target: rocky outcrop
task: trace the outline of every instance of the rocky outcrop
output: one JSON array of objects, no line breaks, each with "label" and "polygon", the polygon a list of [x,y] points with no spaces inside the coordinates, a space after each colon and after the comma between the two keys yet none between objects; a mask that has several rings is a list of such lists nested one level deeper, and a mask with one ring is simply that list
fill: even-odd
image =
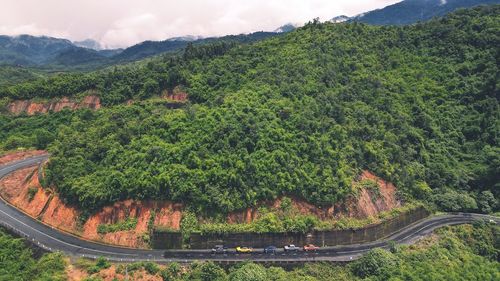
[{"label": "rocky outcrop", "polygon": [[90,95],[85,97],[80,101],[66,97],[62,97],[62,98],[58,100],[54,100],[46,102],[37,102],[30,100],[16,100],[9,104],[7,108],[10,113],[17,115],[24,113],[28,115],[32,115],[42,113],[52,112],[56,112],[60,111],[64,109],[69,109],[73,110],[81,108],[87,108],[95,110],[99,109],[101,106],[100,98],[95,95]]},{"label": "rocky outcrop", "polygon": [[393,184],[380,178],[368,171],[363,171],[358,180],[358,182],[369,180],[374,182],[378,186],[377,190],[365,188],[360,188],[358,195],[349,197],[344,203],[337,206],[338,212],[338,216],[352,217],[357,218],[364,218],[376,215],[382,212],[390,210],[402,206],[396,195],[397,189]]}]

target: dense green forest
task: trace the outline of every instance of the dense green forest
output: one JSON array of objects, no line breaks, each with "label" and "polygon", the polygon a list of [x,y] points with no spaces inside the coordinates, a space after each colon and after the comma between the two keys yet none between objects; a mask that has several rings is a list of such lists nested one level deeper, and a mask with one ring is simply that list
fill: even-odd
[{"label": "dense green forest", "polygon": [[[12,99],[40,97],[47,98],[79,94],[90,89],[97,90],[106,108],[95,112],[88,110],[68,111],[33,117],[4,115],[0,117],[0,147],[4,150],[26,147],[48,148],[52,156],[46,171],[46,185],[54,185],[65,200],[89,211],[125,198],[171,200],[184,203],[195,212],[223,213],[253,205],[260,201],[286,194],[298,195],[320,206],[337,202],[352,192],[351,183],[361,170],[367,169],[395,183],[403,192],[403,196],[433,201],[443,210],[469,210],[490,212],[498,206],[500,165],[498,89],[499,85],[500,5],[460,11],[430,22],[398,27],[376,27],[359,23],[339,24],[312,22],[290,33],[248,45],[217,43],[206,46],[188,46],[182,56],[159,58],[142,65],[86,74],[65,74],[0,89],[3,105]],[[189,95],[190,100],[182,109],[169,109],[166,102],[151,97],[180,85]],[[143,100],[129,106],[122,104],[129,99]]]},{"label": "dense green forest", "polygon": [[40,258],[35,258],[31,249],[27,247],[23,239],[16,238],[6,233],[0,227],[0,281],[60,281],[67,280],[65,272],[66,264],[62,255],[58,253],[43,254]]}]

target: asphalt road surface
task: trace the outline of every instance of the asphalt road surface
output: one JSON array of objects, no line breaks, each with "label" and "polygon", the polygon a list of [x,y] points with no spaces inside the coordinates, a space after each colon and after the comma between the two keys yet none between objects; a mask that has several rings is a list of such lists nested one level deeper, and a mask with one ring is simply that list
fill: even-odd
[{"label": "asphalt road surface", "polygon": [[[314,252],[306,252],[302,251],[287,253],[280,249],[274,254],[264,254],[262,249],[254,249],[253,253],[244,254],[236,253],[232,248],[224,254],[212,254],[209,249],[197,250],[152,250],[136,249],[112,246],[84,240],[46,225],[28,216],[2,199],[0,203],[0,224],[30,241],[36,245],[49,251],[59,251],[71,257],[79,257],[96,258],[101,256],[113,261],[122,262],[145,261],[170,262],[168,261],[188,262],[196,260],[210,260],[222,262],[244,261],[249,260],[267,262],[312,261],[348,261],[356,259],[371,249],[379,247],[386,247],[393,241],[398,244],[410,244],[427,235],[437,228],[448,225],[454,225],[474,222],[478,220],[499,223],[499,218],[490,216],[466,213],[448,214],[430,217],[415,223],[395,233],[391,236],[383,240],[369,243],[321,248]],[[43,155],[9,163],[0,167],[0,178],[18,169],[38,165],[48,159],[48,155]]]}]

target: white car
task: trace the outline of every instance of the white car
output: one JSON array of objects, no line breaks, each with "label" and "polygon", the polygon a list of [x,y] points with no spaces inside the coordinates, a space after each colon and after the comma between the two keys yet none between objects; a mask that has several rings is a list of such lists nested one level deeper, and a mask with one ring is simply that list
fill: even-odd
[{"label": "white car", "polygon": [[285,252],[298,251],[299,251],[300,248],[292,244],[284,246],[284,248]]}]

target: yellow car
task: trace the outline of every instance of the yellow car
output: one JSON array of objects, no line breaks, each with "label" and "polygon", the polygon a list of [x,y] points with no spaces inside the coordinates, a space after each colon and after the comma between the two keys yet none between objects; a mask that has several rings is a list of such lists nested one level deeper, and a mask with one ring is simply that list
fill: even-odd
[{"label": "yellow car", "polygon": [[236,251],[239,253],[249,253],[253,252],[253,249],[249,247],[242,247],[238,246],[240,247],[236,247]]}]

